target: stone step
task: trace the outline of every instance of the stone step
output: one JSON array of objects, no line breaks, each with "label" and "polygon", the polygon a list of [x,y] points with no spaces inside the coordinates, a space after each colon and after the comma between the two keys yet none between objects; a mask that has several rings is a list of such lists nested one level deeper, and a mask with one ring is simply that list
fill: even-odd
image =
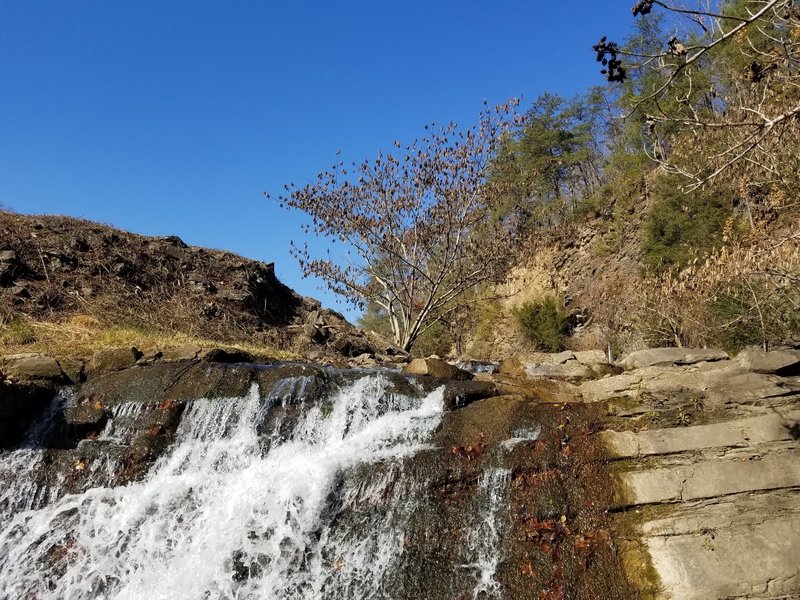
[{"label": "stone step", "polygon": [[762,416],[707,425],[641,431],[637,433],[628,431],[623,432],[605,431],[598,434],[605,444],[611,456],[615,458],[637,458],[649,456],[670,454],[716,448],[735,447],[749,447],[772,442],[790,441],[794,439],[793,431],[800,419],[800,412],[793,412],[785,419],[777,414],[773,413]]},{"label": "stone step", "polygon": [[617,502],[619,507],[680,502],[762,490],[772,490],[800,487],[800,452],[796,448],[746,460],[717,460],[703,461],[693,465],[682,465],[638,470],[617,473],[621,490]]}]

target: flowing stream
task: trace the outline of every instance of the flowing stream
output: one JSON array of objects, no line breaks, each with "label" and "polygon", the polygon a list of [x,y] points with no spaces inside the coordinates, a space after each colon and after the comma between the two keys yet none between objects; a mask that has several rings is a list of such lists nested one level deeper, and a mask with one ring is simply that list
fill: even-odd
[{"label": "flowing stream", "polygon": [[[85,465],[97,471],[96,482],[85,492],[60,496],[58,480],[37,488],[32,475],[41,467],[44,453],[34,442],[53,415],[46,415],[31,430],[27,444],[0,455],[0,475],[18,473],[0,492],[0,600],[143,599],[197,600],[250,599],[393,599],[391,575],[404,553],[406,531],[417,510],[419,482],[404,476],[405,459],[426,448],[443,415],[443,389],[415,396],[395,393],[387,377],[376,373],[354,380],[323,399],[313,397],[309,377],[283,379],[264,393],[255,384],[245,398],[198,399],[188,403],[170,449],[160,457],[143,480],[127,485],[113,485],[114,464]],[[474,598],[502,598],[494,575],[498,562],[496,545],[505,523],[501,511],[510,471],[489,468],[480,481],[478,506],[460,565],[471,573]],[[129,434],[126,423],[143,405],[118,405],[95,443],[124,444]],[[54,400],[55,411],[65,398]]]}]

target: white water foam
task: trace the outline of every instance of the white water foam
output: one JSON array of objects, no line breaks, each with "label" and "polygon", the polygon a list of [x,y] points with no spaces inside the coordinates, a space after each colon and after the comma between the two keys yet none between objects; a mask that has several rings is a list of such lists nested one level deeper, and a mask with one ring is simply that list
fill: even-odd
[{"label": "white water foam", "polygon": [[487,600],[493,598],[502,598],[502,587],[495,577],[499,563],[499,545],[503,532],[504,520],[501,512],[504,508],[511,471],[507,469],[486,469],[479,480],[480,488],[478,522],[469,532],[466,548],[472,555],[473,562],[462,565],[476,572],[476,582],[473,592],[474,599]]},{"label": "white water foam", "polygon": [[[390,384],[383,376],[369,376],[358,380],[324,403],[305,402],[290,436],[273,431],[267,453],[254,425],[265,404],[255,386],[245,399],[194,400],[187,406],[170,453],[159,460],[144,481],[123,487],[97,488],[64,497],[50,505],[19,511],[0,530],[0,598],[73,599],[277,599],[364,598],[379,596],[383,578],[403,551],[403,520],[413,513],[413,495],[400,482],[400,459],[421,450],[442,417],[443,390],[419,399],[389,394]],[[332,528],[339,507],[382,503],[381,527]],[[382,464],[367,481],[351,475],[360,465]],[[272,394],[265,403],[277,401]]]},{"label": "white water foam", "polygon": [[36,476],[43,464],[46,450],[41,442],[50,435],[57,422],[57,416],[63,410],[63,406],[71,400],[71,393],[66,389],[54,398],[49,407],[37,420],[26,434],[18,449],[5,453],[0,463],[0,531],[9,523],[13,514],[23,511],[39,508],[46,505],[59,495],[60,482],[52,482],[47,486],[42,486]]}]

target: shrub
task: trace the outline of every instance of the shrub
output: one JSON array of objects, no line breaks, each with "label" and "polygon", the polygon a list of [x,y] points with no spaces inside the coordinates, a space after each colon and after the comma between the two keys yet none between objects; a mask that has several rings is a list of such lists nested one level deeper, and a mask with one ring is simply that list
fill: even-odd
[{"label": "shrub", "polygon": [[746,346],[775,343],[779,344],[786,343],[800,335],[800,314],[795,307],[800,300],[800,292],[795,288],[784,290],[771,289],[762,282],[755,281],[749,285],[731,285],[716,295],[709,303],[710,320],[714,326],[713,335],[713,342],[732,353],[737,353]]},{"label": "shrub", "polygon": [[564,341],[571,331],[568,315],[554,298],[549,297],[539,302],[528,302],[513,310],[514,317],[521,330],[535,345],[538,350],[549,352],[557,352],[564,349]]},{"label": "shrub", "polygon": [[425,357],[433,355],[444,356],[449,354],[453,345],[453,338],[446,324],[441,322],[437,322],[432,325],[418,337],[413,346],[411,352],[413,356],[421,357]]},{"label": "shrub", "polygon": [[733,213],[732,193],[728,190],[716,188],[688,195],[680,191],[681,180],[675,177],[662,177],[655,186],[654,193],[656,199],[645,225],[645,236],[641,261],[644,266],[654,272],[663,272],[672,268],[685,266],[695,257],[708,252],[721,244],[724,226]]}]

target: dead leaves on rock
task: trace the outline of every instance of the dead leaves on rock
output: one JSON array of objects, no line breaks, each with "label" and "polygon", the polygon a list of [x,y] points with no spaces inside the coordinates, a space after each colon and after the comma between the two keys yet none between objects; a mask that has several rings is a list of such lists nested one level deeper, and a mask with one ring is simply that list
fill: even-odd
[{"label": "dead leaves on rock", "polygon": [[451,453],[467,460],[471,460],[479,458],[484,454],[486,447],[484,442],[485,438],[485,434],[481,431],[478,436],[478,443],[462,446],[453,446],[451,449]]}]

